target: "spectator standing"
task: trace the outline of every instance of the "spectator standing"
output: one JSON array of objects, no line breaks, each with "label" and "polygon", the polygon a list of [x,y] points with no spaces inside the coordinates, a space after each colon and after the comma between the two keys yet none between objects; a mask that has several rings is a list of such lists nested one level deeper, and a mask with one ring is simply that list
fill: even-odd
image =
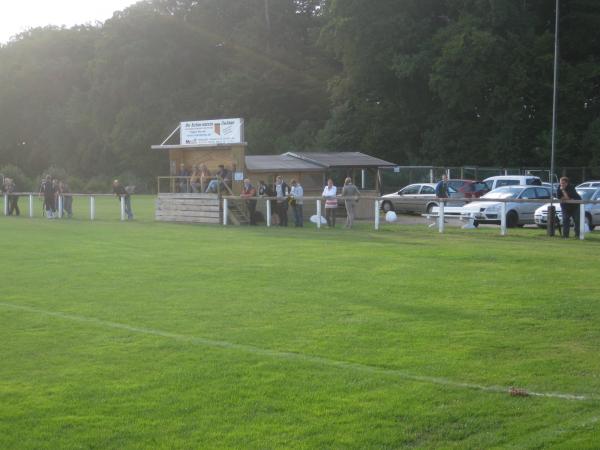
[{"label": "spectator standing", "polygon": [[41,193],[44,197],[44,208],[48,219],[52,219],[55,218],[56,209],[55,202],[56,198],[57,188],[53,182],[50,175],[47,175],[41,186]]},{"label": "spectator standing", "polygon": [[290,199],[291,199],[290,203],[292,207],[294,216],[294,222],[296,227],[303,227],[303,189],[300,183],[292,178],[291,183]]},{"label": "spectator standing", "polygon": [[338,204],[336,196],[337,192],[337,188],[333,185],[333,180],[329,178],[325,187],[323,191],[322,195],[325,199],[325,210],[326,220],[329,227],[334,228],[336,221],[336,212]]},{"label": "spectator standing", "polygon": [[8,178],[4,178],[4,183],[2,187],[2,192],[7,194],[8,208],[8,215],[11,216],[14,212],[16,216],[20,216],[20,211],[18,205],[19,196],[14,194],[16,191],[16,186],[13,179],[6,177]]},{"label": "spectator standing", "polygon": [[435,189],[436,197],[444,199],[446,199],[449,197],[448,192],[449,194],[448,183],[448,178],[447,174],[443,174],[442,177],[441,181],[438,182]]},{"label": "spectator standing", "polygon": [[210,181],[211,177],[211,173],[206,164],[201,164],[200,167],[200,179],[201,187],[200,192],[203,192],[205,188]]},{"label": "spectator standing", "polygon": [[70,195],[70,191],[67,183],[60,180],[58,190],[59,188],[59,195],[61,195],[63,199],[63,209],[69,219],[72,217],[72,196]]},{"label": "spectator standing", "polygon": [[352,183],[352,179],[348,176],[345,180],[343,189],[342,190],[342,197],[344,198],[347,214],[347,218],[345,226],[347,228],[352,228],[354,222],[355,214],[355,205],[359,202],[360,193],[357,187]]},{"label": "spectator standing", "polygon": [[188,190],[188,178],[190,175],[189,171],[186,168],[184,163],[180,163],[180,169],[178,173],[178,180],[179,192],[184,193],[190,192]]},{"label": "spectator standing", "polygon": [[116,178],[113,182],[113,191],[115,195],[119,201],[124,197],[124,202],[125,212],[128,216],[128,220],[133,220],[133,214],[131,206],[130,194],[126,190]]},{"label": "spectator standing", "polygon": [[572,200],[581,200],[581,196],[577,192],[574,186],[570,182],[569,177],[561,177],[559,183],[559,187],[557,191],[557,197],[561,200],[560,204],[562,213],[562,237],[566,239],[569,235],[571,218],[573,219],[575,235],[578,239],[580,231],[580,213],[579,208],[582,206],[578,204],[565,203],[565,201]]},{"label": "spectator standing", "polygon": [[274,190],[275,190],[277,213],[279,220],[279,226],[288,226],[288,206],[289,186],[286,184],[281,176],[277,176]]},{"label": "spectator standing", "polygon": [[195,165],[194,164],[192,173],[190,179],[190,186],[193,193],[197,193],[200,192],[201,188],[201,174],[199,169],[197,165]]},{"label": "spectator standing", "polygon": [[249,179],[245,179],[241,194],[240,196],[245,199],[245,201],[250,218],[250,225],[256,225],[256,189],[252,185]]}]

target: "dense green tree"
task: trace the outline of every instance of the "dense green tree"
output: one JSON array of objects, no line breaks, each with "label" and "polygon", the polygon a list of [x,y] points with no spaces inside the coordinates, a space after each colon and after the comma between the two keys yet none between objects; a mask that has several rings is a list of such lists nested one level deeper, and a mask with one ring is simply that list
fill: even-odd
[{"label": "dense green tree", "polygon": [[[222,117],[245,117],[249,153],[278,153],[297,149],[361,150],[401,164],[546,165],[549,157],[552,102],[554,2],[538,0],[145,0],[117,13],[104,24],[93,27],[31,29],[0,48],[0,165],[17,165],[33,180],[50,166],[63,168],[69,175],[95,180],[96,185],[117,173],[147,180],[166,171],[165,153],[150,151],[182,120]],[[600,40],[594,32],[600,25],[600,4],[594,0],[562,0],[558,154],[559,165],[600,164]]]}]

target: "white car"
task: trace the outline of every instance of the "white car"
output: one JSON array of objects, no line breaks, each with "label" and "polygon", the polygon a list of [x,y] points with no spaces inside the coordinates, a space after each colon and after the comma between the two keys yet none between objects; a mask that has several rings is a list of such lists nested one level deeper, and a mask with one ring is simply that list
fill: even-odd
[{"label": "white car", "polygon": [[580,184],[575,187],[577,188],[596,188],[600,187],[600,181],[598,180],[590,180],[592,181],[587,181]]},{"label": "white car", "polygon": [[[591,231],[598,225],[600,225],[600,204],[585,204],[585,217],[589,230]],[[548,208],[550,204],[547,203],[536,210],[534,216],[535,223],[541,228],[546,228],[548,221]],[[583,200],[593,200],[600,201],[600,187],[595,187],[593,188],[576,188],[576,190]],[[554,204],[559,222],[562,226],[562,213],[560,203],[554,203]]]},{"label": "white car", "polygon": [[501,175],[487,178],[483,180],[488,186],[491,191],[500,187],[516,185],[520,186],[531,185],[542,185],[542,181],[539,177],[530,175]]},{"label": "white car", "polygon": [[[537,208],[548,202],[550,198],[550,189],[544,186],[505,186],[491,191],[480,198],[491,200],[496,199],[501,200],[522,199],[539,200],[534,202],[506,202],[506,223],[507,227],[512,227],[521,226],[534,223],[534,214]],[[501,224],[501,214],[502,202],[486,201],[474,201],[462,207],[460,211],[461,217],[465,219],[473,219],[475,227],[481,223],[486,224]]]}]

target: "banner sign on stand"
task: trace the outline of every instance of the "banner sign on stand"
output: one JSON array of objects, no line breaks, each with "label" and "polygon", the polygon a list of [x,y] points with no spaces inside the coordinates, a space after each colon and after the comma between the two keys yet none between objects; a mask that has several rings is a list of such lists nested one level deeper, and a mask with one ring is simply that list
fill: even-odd
[{"label": "banner sign on stand", "polygon": [[181,145],[210,145],[243,143],[244,139],[244,120],[240,118],[223,119],[200,121],[181,122],[180,127],[180,141]]}]

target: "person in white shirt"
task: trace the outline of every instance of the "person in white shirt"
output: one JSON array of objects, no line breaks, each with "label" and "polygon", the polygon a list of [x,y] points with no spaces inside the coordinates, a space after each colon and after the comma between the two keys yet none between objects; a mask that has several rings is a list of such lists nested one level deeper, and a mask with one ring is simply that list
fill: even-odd
[{"label": "person in white shirt", "polygon": [[295,226],[298,227],[303,227],[303,189],[299,182],[294,179],[291,182],[290,201],[293,210]]},{"label": "person in white shirt", "polygon": [[335,215],[338,204],[336,196],[337,192],[337,188],[333,184],[333,180],[329,178],[325,187],[323,191],[322,195],[325,199],[325,210],[326,220],[329,227],[335,227],[336,216]]}]

